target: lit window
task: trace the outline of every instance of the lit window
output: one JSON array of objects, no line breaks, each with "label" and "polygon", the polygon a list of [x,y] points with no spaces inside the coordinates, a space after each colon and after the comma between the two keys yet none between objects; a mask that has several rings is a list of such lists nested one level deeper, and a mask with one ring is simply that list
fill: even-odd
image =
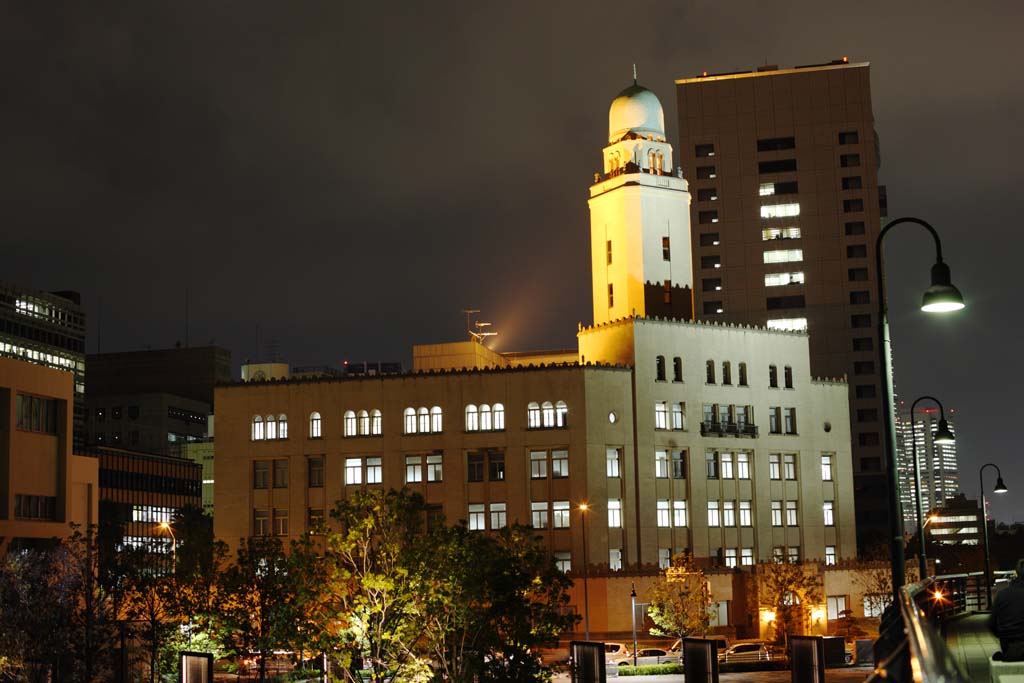
[{"label": "lit window", "polygon": [[607,467],[607,477],[620,477],[621,461],[621,449],[615,448],[608,448],[606,453]]},{"label": "lit window", "polygon": [[374,409],[370,414],[371,423],[370,428],[371,435],[380,436],[382,433],[382,414],[380,410]]},{"label": "lit window", "polygon": [[348,410],[343,414],[343,433],[345,437],[351,437],[357,435],[357,419],[354,411]]},{"label": "lit window", "polygon": [[795,408],[789,407],[791,408],[783,408],[784,430],[786,434],[796,434],[797,430],[795,412]]},{"label": "lit window", "polygon": [[620,571],[622,568],[622,553],[621,549],[615,548],[611,548],[609,551],[609,569],[613,571]]},{"label": "lit window", "polygon": [[541,428],[541,412],[540,405],[534,402],[528,403],[528,428],[532,429]]},{"label": "lit window", "polygon": [[[787,562],[791,564],[796,564],[800,562],[800,551],[799,546],[790,546],[786,548],[787,556]],[[798,599],[797,602],[791,604],[799,604]]]},{"label": "lit window", "polygon": [[707,505],[708,519],[708,527],[720,527],[719,508],[719,501],[708,501]]},{"label": "lit window", "polygon": [[486,404],[481,404],[479,411],[479,425],[481,431],[492,431],[492,416],[491,407]]},{"label": "lit window", "polygon": [[658,548],[659,568],[663,570],[671,566],[671,548]]},{"label": "lit window", "polygon": [[423,478],[422,458],[418,455],[411,456],[406,456],[406,483],[417,483],[422,482]]},{"label": "lit window", "polygon": [[568,501],[554,501],[552,505],[553,523],[553,528],[569,528],[570,524],[570,506]]},{"label": "lit window", "polygon": [[760,209],[760,217],[763,219],[768,219],[786,217],[791,217],[800,215],[800,203],[787,203],[785,204],[778,204],[762,206]]},{"label": "lit window", "polygon": [[803,256],[802,249],[791,249],[787,250],[768,250],[763,253],[763,262],[766,264],[792,262],[799,262],[803,260]]},{"label": "lit window", "polygon": [[310,438],[321,438],[322,434],[322,421],[320,413],[314,412],[310,414],[309,434]]},{"label": "lit window", "polygon": [[[828,620],[837,620],[842,618],[846,618],[847,614],[846,601],[846,595],[841,596],[827,596],[827,611],[826,615]],[[834,561],[829,563],[827,559],[825,564],[834,564]],[[834,547],[832,547],[834,560]],[[826,552],[826,559],[828,557]]]},{"label": "lit window", "polygon": [[655,450],[655,474],[656,478],[668,478],[668,451],[664,450]]},{"label": "lit window", "polygon": [[834,508],[833,510],[834,502],[832,501],[823,501],[823,520],[825,526],[834,526]]},{"label": "lit window", "polygon": [[768,183],[761,183],[759,186],[759,196],[770,196],[775,194],[775,182],[770,182]]},{"label": "lit window", "polygon": [[378,457],[370,457],[366,459],[366,484],[380,484],[382,481],[382,458]]},{"label": "lit window", "polygon": [[753,548],[741,548],[741,566],[753,566],[754,562],[753,552]]},{"label": "lit window", "polygon": [[774,527],[782,527],[782,501],[771,501],[771,525]]},{"label": "lit window", "polygon": [[736,526],[735,511],[735,501],[723,501],[722,508],[722,524],[726,527],[732,527]]},{"label": "lit window", "polygon": [[442,410],[439,406],[435,406],[430,409],[431,427],[431,432],[438,433],[442,432],[443,423],[442,420]]},{"label": "lit window", "polygon": [[668,425],[668,411],[666,402],[662,401],[657,401],[655,404],[655,429],[667,429]]},{"label": "lit window", "polygon": [[466,415],[466,431],[479,431],[478,411],[477,407],[471,404],[466,406],[465,417]]},{"label": "lit window", "polygon": [[795,462],[796,458],[796,454],[786,454],[783,456],[784,474],[785,480],[796,480],[797,476],[796,471],[796,466]]},{"label": "lit window", "polygon": [[658,500],[656,504],[657,512],[657,527],[666,528],[670,527],[670,509],[668,500]]},{"label": "lit window", "polygon": [[798,526],[797,505],[796,501],[786,501],[786,527],[794,527]]},{"label": "lit window", "polygon": [[347,458],[345,462],[345,485],[358,485],[362,483],[362,462],[361,458]]},{"label": "lit window", "polygon": [[801,270],[796,272],[772,273],[766,273],[764,277],[764,283],[766,287],[779,286],[783,286],[793,284],[801,284],[805,283],[804,274]]},{"label": "lit window", "polygon": [[443,481],[443,454],[437,453],[426,456],[427,482],[438,482]]},{"label": "lit window", "polygon": [[621,528],[622,524],[621,511],[621,501],[618,499],[609,499],[608,504],[608,524],[609,528]]},{"label": "lit window", "polygon": [[507,522],[506,503],[503,502],[499,503],[490,503],[491,529],[500,529],[507,526]]},{"label": "lit window", "polygon": [[541,407],[542,415],[542,423],[545,428],[550,428],[555,426],[555,416],[553,403],[548,402],[544,402]]},{"label": "lit window", "polygon": [[263,440],[265,436],[263,420],[261,416],[256,416],[252,419],[251,436],[251,440]]},{"label": "lit window", "polygon": [[470,504],[468,507],[468,526],[470,530],[484,530],[486,526],[485,506],[482,504]]},{"label": "lit window", "polygon": [[742,527],[752,527],[751,501],[739,501],[739,525]]},{"label": "lit window", "polygon": [[569,475],[569,462],[567,450],[555,450],[551,452],[551,473],[552,478],[567,478]]},{"label": "lit window", "polygon": [[288,535],[289,531],[288,517],[288,513],[287,509],[274,509],[273,514],[274,534],[281,536]]},{"label": "lit window", "polygon": [[428,433],[430,430],[430,415],[428,409],[425,407],[420,407],[417,412],[417,431],[420,433]]},{"label": "lit window", "polygon": [[786,331],[807,331],[807,318],[784,318],[782,319],[771,319],[767,321],[766,326],[769,330]]},{"label": "lit window", "polygon": [[735,568],[737,565],[737,549],[733,548],[725,548],[725,567]]},{"label": "lit window", "polygon": [[769,454],[769,477],[773,480],[781,480],[781,455],[777,453]]},{"label": "lit window", "polygon": [[546,502],[531,502],[531,516],[533,529],[548,529],[548,503]]},{"label": "lit window", "polygon": [[822,481],[830,481],[833,479],[832,464],[832,455],[821,455],[821,475]]},{"label": "lit window", "polygon": [[547,455],[546,451],[531,451],[530,456],[531,479],[543,479],[547,477]]},{"label": "lit window", "polygon": [[568,413],[567,404],[563,401],[558,401],[555,406],[556,416],[556,427],[563,428],[567,426],[567,411]]},{"label": "lit window", "polygon": [[673,501],[673,526],[677,528],[685,528],[687,524],[686,501]]},{"label": "lit window", "polygon": [[762,240],[765,241],[781,239],[799,239],[801,236],[801,229],[796,226],[781,227],[767,228],[762,230]]},{"label": "lit window", "polygon": [[672,429],[677,430],[685,430],[685,407],[683,403],[672,403]]},{"label": "lit window", "polygon": [[558,552],[554,552],[553,556],[555,563],[557,569],[565,574],[571,571],[571,556],[569,552],[565,551]]},{"label": "lit window", "polygon": [[493,430],[498,431],[502,431],[505,429],[504,414],[504,408],[502,403],[495,403],[492,408],[492,420]]},{"label": "lit window", "polygon": [[283,439],[288,439],[288,431],[287,416],[283,414],[278,416],[278,438]]},{"label": "lit window", "polygon": [[416,410],[410,407],[405,409],[404,414],[404,434],[416,434]]},{"label": "lit window", "polygon": [[368,435],[370,431],[370,421],[368,412],[362,409],[358,414],[358,435]]},{"label": "lit window", "polygon": [[686,479],[685,451],[672,451],[671,456],[672,478],[677,479]]}]

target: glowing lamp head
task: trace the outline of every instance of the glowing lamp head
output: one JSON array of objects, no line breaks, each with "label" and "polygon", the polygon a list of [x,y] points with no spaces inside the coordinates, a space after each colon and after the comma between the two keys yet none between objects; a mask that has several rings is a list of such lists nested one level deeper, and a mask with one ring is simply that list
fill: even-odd
[{"label": "glowing lamp head", "polygon": [[933,594],[934,598],[936,601],[940,601],[944,599],[944,595],[942,591],[940,590],[936,590]]},{"label": "glowing lamp head", "polygon": [[766,622],[771,622],[775,621],[776,616],[774,611],[768,610],[764,610],[761,615],[763,620]]},{"label": "glowing lamp head", "polygon": [[943,313],[956,311],[964,308],[965,304],[961,293],[951,282],[950,268],[942,261],[933,264],[931,271],[931,285],[926,291],[922,300],[921,310],[930,313]]},{"label": "glowing lamp head", "polygon": [[1000,474],[997,478],[997,480],[994,490],[993,488],[994,493],[1006,493],[1008,490]]},{"label": "glowing lamp head", "polygon": [[585,512],[589,510],[589,505],[586,503],[579,503],[578,508],[581,512]]},{"label": "glowing lamp head", "polygon": [[158,526],[162,529],[167,531],[170,527],[170,526],[168,522],[164,521],[165,522],[160,522]]},{"label": "glowing lamp head", "polygon": [[945,418],[940,418],[936,431],[933,434],[933,443],[940,445],[947,445],[955,442],[955,438],[951,431]]}]

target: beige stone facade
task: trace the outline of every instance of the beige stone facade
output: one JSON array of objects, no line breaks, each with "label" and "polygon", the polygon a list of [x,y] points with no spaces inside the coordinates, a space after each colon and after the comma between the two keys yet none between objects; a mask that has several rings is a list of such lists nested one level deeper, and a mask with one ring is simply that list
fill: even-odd
[{"label": "beige stone facade", "polygon": [[86,526],[98,522],[98,464],[96,459],[72,454],[72,422],[74,398],[74,376],[69,373],[18,360],[0,358],[0,557],[11,547],[28,547],[55,537],[64,537],[70,534],[70,523]]}]

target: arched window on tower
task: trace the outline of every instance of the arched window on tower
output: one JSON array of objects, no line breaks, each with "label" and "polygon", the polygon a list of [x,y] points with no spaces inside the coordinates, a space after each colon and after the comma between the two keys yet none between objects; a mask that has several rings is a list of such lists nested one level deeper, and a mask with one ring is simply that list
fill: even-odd
[{"label": "arched window on tower", "polygon": [[369,435],[370,425],[369,415],[367,411],[361,410],[358,414],[358,431],[359,435]]},{"label": "arched window on tower", "polygon": [[791,366],[784,366],[784,387],[788,389],[793,389],[793,374]]},{"label": "arched window on tower", "polygon": [[404,423],[403,428],[405,434],[415,434],[416,432],[417,419],[416,410],[411,407],[407,407],[404,412]]},{"label": "arched window on tower", "polygon": [[527,407],[528,417],[528,429],[536,429],[542,427],[541,418],[541,409],[539,404],[535,402],[530,402]]},{"label": "arched window on tower", "polygon": [[253,417],[252,421],[251,436],[251,440],[264,440],[264,429],[263,418],[258,415]]},{"label": "arched window on tower", "polygon": [[429,433],[430,429],[430,417],[428,409],[425,407],[420,407],[417,412],[418,422],[418,426],[417,428],[419,433]]},{"label": "arched window on tower", "polygon": [[656,155],[656,170],[659,175],[664,172],[664,164],[663,155],[660,151]]},{"label": "arched window on tower", "polygon": [[666,379],[665,357],[659,354],[656,358],[656,381],[665,381]]},{"label": "arched window on tower", "polygon": [[370,414],[370,431],[371,435],[378,436],[382,434],[382,412],[378,409],[373,409]]},{"label": "arched window on tower", "polygon": [[776,365],[769,365],[769,388],[778,388],[778,373]]},{"label": "arched window on tower", "polygon": [[492,414],[491,407],[487,404],[482,404],[479,409],[479,419],[481,431],[492,431]]},{"label": "arched window on tower", "polygon": [[674,382],[683,382],[682,371],[682,361],[681,357],[674,357],[673,362]]},{"label": "arched window on tower", "polygon": [[278,417],[278,438],[283,439],[288,439],[288,429],[287,416],[284,414],[280,414]]},{"label": "arched window on tower", "polygon": [[546,401],[541,405],[542,419],[542,423],[543,427],[548,428],[555,426],[555,416],[554,407],[551,402]]},{"label": "arched window on tower", "polygon": [[321,438],[322,434],[322,420],[319,412],[312,412],[309,419],[309,438]]},{"label": "arched window on tower", "polygon": [[731,363],[727,361],[722,363],[722,380],[723,385],[731,385]]},{"label": "arched window on tower", "polygon": [[748,386],[747,365],[745,362],[740,362],[738,368],[738,374],[739,372],[738,382],[739,386]]},{"label": "arched window on tower", "polygon": [[567,426],[567,413],[568,411],[566,402],[560,400],[556,404],[555,408],[556,416],[556,427],[562,428]]},{"label": "arched window on tower", "polygon": [[274,415],[268,415],[266,418],[266,439],[271,440],[277,439],[277,423]]},{"label": "arched window on tower", "polygon": [[648,155],[648,166],[649,172],[654,173],[656,169],[656,154],[654,150],[649,150]]},{"label": "arched window on tower", "polygon": [[442,432],[443,423],[442,420],[442,410],[439,406],[435,406],[430,409],[431,423],[431,432],[438,433]]},{"label": "arched window on tower", "polygon": [[343,437],[351,437],[357,435],[357,421],[355,411],[349,410],[343,414]]},{"label": "arched window on tower", "polygon": [[465,413],[465,427],[466,431],[479,431],[479,416],[477,406],[470,404],[466,406]]},{"label": "arched window on tower", "polygon": [[715,373],[715,364],[713,360],[706,360],[706,383],[711,384],[716,384]]},{"label": "arched window on tower", "polygon": [[505,423],[504,419],[505,413],[503,404],[497,403],[492,406],[492,416],[493,430],[498,431],[503,431],[505,428]]}]

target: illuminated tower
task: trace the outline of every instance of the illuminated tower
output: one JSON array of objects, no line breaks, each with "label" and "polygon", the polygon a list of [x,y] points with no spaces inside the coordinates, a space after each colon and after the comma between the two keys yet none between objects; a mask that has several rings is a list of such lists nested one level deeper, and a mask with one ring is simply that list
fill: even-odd
[{"label": "illuminated tower", "polygon": [[665,139],[663,110],[658,97],[635,81],[612,101],[609,113],[609,143],[603,152],[603,174],[597,174],[590,190],[593,296],[594,323],[598,324],[632,315],[692,319],[692,273],[688,184],[679,171],[673,173],[672,147]]}]

